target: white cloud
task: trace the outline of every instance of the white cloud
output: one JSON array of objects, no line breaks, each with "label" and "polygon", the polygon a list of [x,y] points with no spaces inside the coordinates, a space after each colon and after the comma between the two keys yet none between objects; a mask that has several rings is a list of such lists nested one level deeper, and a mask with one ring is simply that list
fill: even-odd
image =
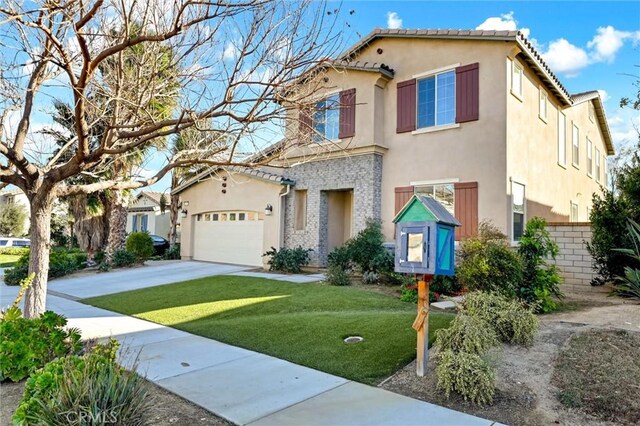
[{"label": "white cloud", "polygon": [[232,60],[236,59],[238,53],[237,49],[233,43],[229,42],[224,50],[223,55],[223,59],[226,60]]},{"label": "white cloud", "polygon": [[625,147],[630,147],[638,141],[638,128],[640,128],[640,116],[635,110],[625,109],[618,109],[616,113],[607,117],[616,152]]},{"label": "white cloud", "polygon": [[587,47],[591,50],[590,54],[591,54],[593,62],[604,62],[611,63],[614,61],[616,54],[623,45],[626,40],[632,40],[635,45],[640,39],[640,31],[630,32],[617,30],[612,26],[607,26],[605,27],[599,27],[596,34],[591,41],[587,43]]},{"label": "white cloud", "polygon": [[[529,28],[518,28],[518,21],[514,17],[514,11],[509,12],[496,17],[489,17],[482,23],[476,27],[476,30],[514,31],[519,30],[528,40],[531,32]],[[538,44],[534,38],[529,40],[535,45]]]},{"label": "white cloud", "polygon": [[541,53],[545,61],[554,72],[562,73],[569,77],[575,76],[585,67],[590,63],[589,56],[585,50],[574,45],[562,38],[550,42],[547,51]]},{"label": "white cloud", "polygon": [[598,91],[600,96],[602,100],[602,102],[605,102],[610,99],[610,97],[607,91],[603,90],[604,89],[599,89]]},{"label": "white cloud", "polygon": [[387,15],[387,27],[390,29],[398,29],[402,28],[403,21],[397,13],[398,12],[388,12]]}]

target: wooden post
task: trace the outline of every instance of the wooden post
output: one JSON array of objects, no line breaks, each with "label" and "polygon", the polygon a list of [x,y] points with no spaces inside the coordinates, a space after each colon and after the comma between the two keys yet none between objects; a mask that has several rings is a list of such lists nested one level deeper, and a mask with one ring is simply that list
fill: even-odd
[{"label": "wooden post", "polygon": [[417,304],[418,315],[414,323],[414,327],[417,331],[417,366],[416,368],[417,376],[424,377],[427,371],[428,357],[428,323],[429,301],[429,283],[432,279],[432,275],[424,275],[418,283],[418,306]]}]

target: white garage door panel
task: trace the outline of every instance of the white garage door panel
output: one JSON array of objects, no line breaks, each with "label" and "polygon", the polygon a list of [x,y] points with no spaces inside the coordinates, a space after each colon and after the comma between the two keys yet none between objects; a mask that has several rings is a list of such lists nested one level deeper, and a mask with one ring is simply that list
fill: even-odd
[{"label": "white garage door panel", "polygon": [[194,229],[194,259],[198,260],[256,266],[262,266],[263,242],[263,221],[196,221]]}]

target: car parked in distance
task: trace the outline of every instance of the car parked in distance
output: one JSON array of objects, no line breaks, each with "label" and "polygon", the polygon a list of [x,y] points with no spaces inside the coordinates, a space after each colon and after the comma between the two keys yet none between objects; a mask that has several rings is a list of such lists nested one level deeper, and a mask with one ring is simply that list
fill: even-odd
[{"label": "car parked in distance", "polygon": [[0,237],[0,248],[16,247],[21,248],[30,248],[30,239],[21,238],[5,237]]},{"label": "car parked in distance", "polygon": [[162,256],[170,246],[170,244],[168,240],[162,237],[155,235],[151,235],[152,241],[153,239],[154,250],[154,254],[158,256]]}]

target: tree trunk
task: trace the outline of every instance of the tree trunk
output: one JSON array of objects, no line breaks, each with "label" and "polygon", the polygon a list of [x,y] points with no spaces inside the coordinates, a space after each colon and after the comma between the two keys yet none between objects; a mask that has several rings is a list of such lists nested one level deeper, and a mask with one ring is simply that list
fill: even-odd
[{"label": "tree trunk", "polygon": [[25,318],[33,318],[37,317],[45,311],[49,264],[50,240],[51,215],[53,204],[53,198],[48,194],[43,196],[38,194],[31,199],[31,245],[29,261],[29,274],[34,273],[35,275],[32,284],[26,291],[25,298],[24,314]]},{"label": "tree trunk", "polygon": [[114,252],[123,248],[124,248],[126,240],[126,234],[127,212],[128,214],[127,203],[123,191],[117,190],[113,190],[110,194],[108,212],[109,210],[109,229],[105,253],[107,261],[110,261]]},{"label": "tree trunk", "polygon": [[177,241],[177,223],[179,211],[178,209],[179,197],[178,195],[171,195],[170,214],[170,222],[169,239],[170,247],[174,247]]}]

